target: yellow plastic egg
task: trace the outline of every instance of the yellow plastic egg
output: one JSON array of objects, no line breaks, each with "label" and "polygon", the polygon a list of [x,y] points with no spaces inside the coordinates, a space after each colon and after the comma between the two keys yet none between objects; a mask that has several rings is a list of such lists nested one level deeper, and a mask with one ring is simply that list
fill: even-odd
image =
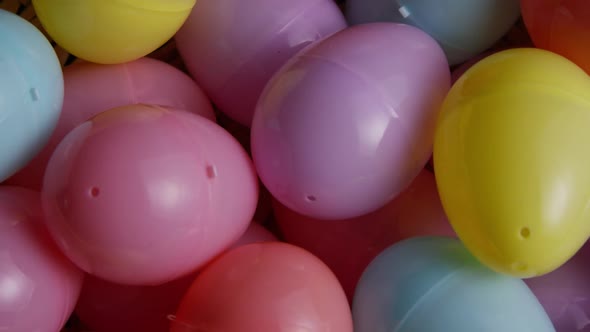
[{"label": "yellow plastic egg", "polygon": [[70,53],[85,60],[102,64],[112,64],[128,62],[147,55],[167,42],[180,28],[186,20],[195,4],[195,0],[32,0],[38,17],[44,28],[54,41]]},{"label": "yellow plastic egg", "polygon": [[559,55],[538,49],[514,49],[495,54],[481,61],[464,74],[454,85],[443,104],[435,136],[434,159],[436,178],[444,208],[453,227],[468,249],[483,263],[498,272],[522,278],[537,276],[551,272],[563,264],[577,252],[590,235],[590,79],[579,67]]}]

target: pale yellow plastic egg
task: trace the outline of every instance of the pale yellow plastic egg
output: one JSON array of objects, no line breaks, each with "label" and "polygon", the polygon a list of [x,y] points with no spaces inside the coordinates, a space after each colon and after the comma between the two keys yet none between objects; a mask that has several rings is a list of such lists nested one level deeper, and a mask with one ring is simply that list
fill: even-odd
[{"label": "pale yellow plastic egg", "polygon": [[92,62],[103,64],[111,64],[128,62],[149,54],[167,42],[180,28],[188,17],[197,0],[32,0],[38,17],[44,28],[54,41],[70,53],[82,59]]},{"label": "pale yellow plastic egg", "polygon": [[590,115],[590,79],[584,71],[568,60],[556,54],[536,49],[514,49],[497,53],[481,61],[465,73],[451,89],[442,108],[434,145],[434,159],[437,183],[444,208],[453,227],[468,249],[481,261],[494,270],[517,277],[534,277],[553,271],[570,259],[587,240],[590,234]]}]

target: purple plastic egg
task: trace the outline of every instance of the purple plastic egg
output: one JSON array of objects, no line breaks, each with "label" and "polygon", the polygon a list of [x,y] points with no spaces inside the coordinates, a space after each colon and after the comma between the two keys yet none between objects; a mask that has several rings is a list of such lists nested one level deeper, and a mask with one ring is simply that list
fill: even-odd
[{"label": "purple plastic egg", "polygon": [[303,48],[346,27],[346,21],[342,13],[333,0],[198,0],[188,20],[175,37],[180,54],[193,77],[222,112],[243,125],[250,127],[257,100],[264,87],[275,72],[291,57]]},{"label": "purple plastic egg", "polygon": [[548,274],[538,277],[527,279],[525,281],[541,303],[552,321],[557,331],[578,332],[590,332],[590,265],[588,264],[590,260],[590,242],[585,245],[576,255],[558,269]]},{"label": "purple plastic egg", "polygon": [[226,131],[214,122],[189,112],[144,105],[131,105],[103,112],[70,132],[58,146],[48,164],[43,189],[43,197],[47,226],[60,247],[73,262],[92,275],[114,283],[138,285],[158,285],[181,277],[194,271],[227,248],[245,232],[254,214],[258,198],[258,182],[251,160],[239,143]]},{"label": "purple plastic egg", "polygon": [[53,242],[43,225],[43,214],[39,193],[16,187],[1,186],[0,191],[0,331],[13,332],[51,332],[60,331],[73,311],[79,296],[84,274],[62,254]]},{"label": "purple plastic egg", "polygon": [[383,206],[408,186],[426,164],[431,154],[436,120],[440,106],[450,87],[450,71],[444,53],[435,40],[417,28],[393,23],[372,23],[348,28],[303,51],[290,60],[273,78],[260,98],[252,127],[252,153],[257,170],[264,184],[277,200],[298,213],[318,219],[341,219],[352,218],[372,212]]}]

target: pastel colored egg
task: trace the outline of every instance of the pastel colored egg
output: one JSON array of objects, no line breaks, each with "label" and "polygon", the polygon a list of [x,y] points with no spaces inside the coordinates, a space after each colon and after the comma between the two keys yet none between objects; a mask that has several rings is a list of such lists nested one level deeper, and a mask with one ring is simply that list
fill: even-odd
[{"label": "pastel colored egg", "polygon": [[416,236],[427,235],[454,236],[454,233],[445,215],[438,196],[434,175],[424,169],[406,190],[384,207],[372,213],[351,219],[337,220],[327,222],[303,216],[293,211],[276,201],[274,205],[274,213],[281,232],[286,241],[310,251],[328,265],[338,278],[351,302],[359,278],[370,262],[382,251],[391,245],[404,239]]},{"label": "pastel colored egg", "polygon": [[353,306],[354,332],[376,332],[443,331],[466,332],[474,331],[491,332],[501,331],[512,332],[550,332],[555,331],[549,318],[534,295],[522,280],[493,272],[479,263],[457,239],[438,237],[417,237],[400,242],[388,248],[372,261],[362,276],[355,294]]},{"label": "pastel colored egg", "polygon": [[0,182],[5,180],[27,164],[42,149],[49,139],[58,121],[64,97],[64,86],[61,66],[54,50],[50,43],[38,29],[30,23],[16,15],[0,9]]},{"label": "pastel colored egg", "polygon": [[480,61],[471,68],[454,84],[443,105],[435,139],[434,154],[435,172],[442,203],[454,229],[470,251],[482,262],[496,271],[524,278],[542,275],[557,269],[577,252],[590,235],[590,212],[587,208],[590,197],[590,155],[585,153],[590,135],[590,78],[577,66],[565,58],[547,51],[536,49],[513,49],[494,54]]},{"label": "pastel colored egg", "polygon": [[558,269],[548,274],[539,277],[526,279],[526,283],[542,304],[552,321],[557,331],[586,332],[590,331],[590,284],[588,281],[590,277],[590,267],[588,264],[590,257],[590,245],[587,243],[574,257]]},{"label": "pastel colored egg", "polygon": [[79,295],[84,274],[58,250],[43,225],[43,213],[39,194],[22,188],[3,186],[0,189],[0,331],[21,332],[51,332],[60,331],[73,311]]},{"label": "pastel colored egg", "polygon": [[252,0],[248,1],[236,0],[198,0],[186,23],[175,37],[179,51],[187,67],[194,78],[204,89],[221,111],[245,126],[250,127],[258,98],[273,74],[292,56],[305,47],[329,35],[346,27],[346,22],[341,11],[332,0]]},{"label": "pastel colored egg", "polygon": [[548,50],[559,54],[566,57],[581,67],[588,73],[590,73],[590,19],[590,2],[583,0],[570,0],[566,1],[546,0],[521,0],[522,15],[527,29],[536,47]]},{"label": "pastel colored egg", "polygon": [[519,0],[448,0],[444,1],[436,0],[400,0],[396,1],[382,0],[348,0],[346,4],[347,20],[352,24],[361,24],[373,22],[395,22],[413,25],[425,31],[438,41],[445,52],[450,65],[455,65],[461,63],[491,47],[503,37],[517,21],[520,16]]},{"label": "pastel colored egg", "polygon": [[55,42],[67,51],[80,58],[91,62],[103,64],[114,64],[132,61],[147,55],[161,46],[171,38],[180,28],[187,18],[196,0],[87,0],[83,1],[75,0],[32,0],[37,15],[44,28]]},{"label": "pastel colored egg", "polygon": [[197,277],[180,304],[170,331],[175,332],[204,331],[213,332],[230,331],[253,332],[299,331],[320,332],[352,332],[352,322],[350,310],[344,292],[334,275],[319,259],[302,249],[289,244],[274,242],[247,245],[231,250],[212,263]]},{"label": "pastel colored egg", "polygon": [[295,56],[276,75],[267,87],[258,104],[252,128],[252,153],[260,178],[272,195],[291,210],[316,219],[347,219],[370,213],[382,207],[406,188],[425,166],[432,152],[432,144],[438,112],[450,85],[450,72],[443,53],[437,43],[425,33],[411,26],[391,23],[374,23],[349,28],[331,36]]},{"label": "pastel colored egg", "polygon": [[73,64],[64,68],[65,96],[62,111],[55,129],[44,149],[23,169],[8,180],[9,184],[26,187],[40,191],[47,164],[56,147],[70,131],[90,118],[104,111],[117,107],[139,103],[156,105],[181,109],[215,120],[215,116],[210,102],[203,92],[189,76],[168,64],[154,59],[142,58],[135,61],[123,64],[113,65],[102,65],[85,62]]},{"label": "pastel colored egg", "polygon": [[[76,309],[76,315],[84,324],[88,328],[94,332],[128,332],[132,331],[151,332],[158,332],[167,331],[171,322],[170,318],[175,312],[182,298],[198,274],[198,272],[162,285],[154,286],[134,286],[114,284],[89,275],[84,282],[81,294]],[[267,230],[253,222],[239,240],[232,245],[233,248],[252,243],[276,241],[275,237]]]},{"label": "pastel colored egg", "polygon": [[174,280],[193,272],[221,252],[244,233],[253,217],[258,198],[258,183],[252,163],[245,151],[232,136],[212,121],[188,112],[144,105],[131,105],[104,112],[77,127],[67,135],[57,148],[48,165],[43,188],[44,206],[47,217],[47,226],[58,244],[70,259],[88,273],[110,282],[135,285],[157,285]]}]

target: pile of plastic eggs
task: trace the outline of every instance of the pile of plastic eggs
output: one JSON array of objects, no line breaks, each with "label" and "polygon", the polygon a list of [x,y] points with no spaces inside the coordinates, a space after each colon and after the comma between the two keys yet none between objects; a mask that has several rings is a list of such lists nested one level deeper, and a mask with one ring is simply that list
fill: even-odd
[{"label": "pile of plastic eggs", "polygon": [[583,0],[197,0],[0,0],[0,332],[446,332],[509,332],[590,331],[590,148],[590,2]]}]

